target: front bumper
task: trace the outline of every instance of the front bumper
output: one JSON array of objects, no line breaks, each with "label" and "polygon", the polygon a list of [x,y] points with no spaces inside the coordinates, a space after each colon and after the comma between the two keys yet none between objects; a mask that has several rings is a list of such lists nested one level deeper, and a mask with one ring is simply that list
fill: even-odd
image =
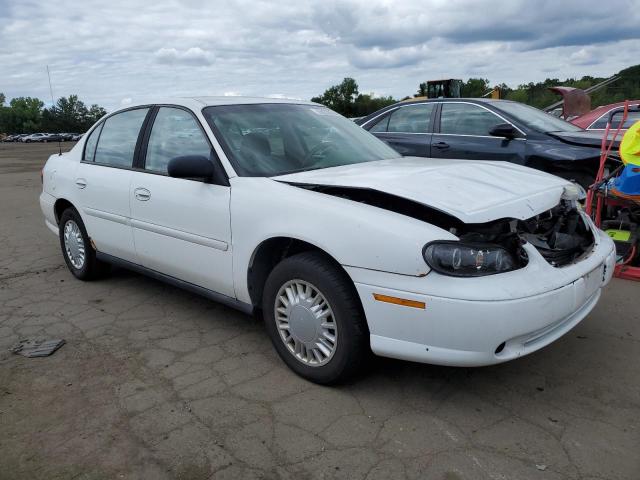
[{"label": "front bumper", "polygon": [[[480,366],[501,363],[534,352],[564,335],[590,313],[600,297],[602,288],[610,281],[615,265],[615,251],[613,243],[603,232],[597,231],[595,244],[592,251],[584,258],[572,265],[560,268],[551,267],[530,245],[530,265],[520,270],[503,274],[473,279],[446,277],[431,271],[426,277],[410,279],[396,275],[375,273],[368,275],[360,269],[347,268],[354,281],[365,311],[370,331],[371,348],[377,355],[427,363],[456,366]],[[374,293],[424,302],[424,309],[384,303],[374,299]],[[446,295],[442,295],[442,282],[446,283]]]}]

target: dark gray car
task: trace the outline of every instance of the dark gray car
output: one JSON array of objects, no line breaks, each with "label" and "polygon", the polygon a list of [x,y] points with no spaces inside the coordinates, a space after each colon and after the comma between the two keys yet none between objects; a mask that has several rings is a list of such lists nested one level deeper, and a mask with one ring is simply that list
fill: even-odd
[{"label": "dark gray car", "polygon": [[433,99],[403,102],[387,107],[355,122],[387,143],[403,155],[441,158],[503,160],[539,169],[576,181],[586,187],[594,180],[599,163],[601,134],[589,132],[532,107],[514,101],[479,99]]}]

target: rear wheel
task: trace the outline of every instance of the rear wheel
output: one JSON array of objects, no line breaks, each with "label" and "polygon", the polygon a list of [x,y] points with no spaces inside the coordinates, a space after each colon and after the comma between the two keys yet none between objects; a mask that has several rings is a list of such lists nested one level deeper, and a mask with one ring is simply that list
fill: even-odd
[{"label": "rear wheel", "polygon": [[67,265],[72,274],[77,278],[83,280],[88,280],[96,278],[106,273],[109,269],[109,265],[96,259],[96,252],[91,243],[85,227],[79,214],[74,208],[68,208],[62,213],[59,224],[59,232],[60,242],[64,258]]},{"label": "rear wheel", "polygon": [[263,311],[267,331],[280,357],[297,374],[316,383],[328,384],[344,381],[358,372],[368,351],[368,330],[362,309],[353,284],[344,271],[325,256],[316,252],[305,252],[285,259],[273,269],[266,282],[263,297]]}]

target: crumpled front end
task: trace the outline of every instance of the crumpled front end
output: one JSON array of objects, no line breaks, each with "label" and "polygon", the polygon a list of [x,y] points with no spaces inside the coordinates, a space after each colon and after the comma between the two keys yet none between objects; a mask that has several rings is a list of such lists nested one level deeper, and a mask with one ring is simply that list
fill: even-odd
[{"label": "crumpled front end", "polygon": [[[449,230],[465,243],[500,245],[509,250],[520,263],[516,269],[503,273],[472,277],[447,275],[433,270],[423,277],[411,279],[354,269],[346,269],[354,281],[365,310],[371,334],[371,348],[378,355],[428,363],[457,366],[481,366],[503,362],[534,352],[563,336],[587,316],[598,302],[603,288],[611,279],[615,265],[615,250],[610,238],[594,226],[590,219],[569,200],[563,200],[555,207],[526,220],[505,219],[487,223],[458,225]],[[409,307],[377,301],[389,297],[405,299],[419,308]]]}]

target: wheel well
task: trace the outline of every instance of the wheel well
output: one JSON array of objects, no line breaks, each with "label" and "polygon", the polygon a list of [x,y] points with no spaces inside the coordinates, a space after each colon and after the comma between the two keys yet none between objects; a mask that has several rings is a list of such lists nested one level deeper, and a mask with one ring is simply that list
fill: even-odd
[{"label": "wheel well", "polygon": [[276,237],[264,241],[258,246],[254,252],[247,274],[247,283],[250,296],[253,305],[259,308],[261,307],[263,291],[266,280],[270,273],[277,264],[285,258],[307,251],[317,251],[323,254],[331,261],[338,265],[340,264],[325,251],[318,247],[310,243],[298,239],[287,237]]},{"label": "wheel well", "polygon": [[64,199],[61,198],[56,201],[54,205],[54,209],[56,221],[59,225],[60,219],[64,211],[68,208],[74,208],[72,204],[68,200]]}]

